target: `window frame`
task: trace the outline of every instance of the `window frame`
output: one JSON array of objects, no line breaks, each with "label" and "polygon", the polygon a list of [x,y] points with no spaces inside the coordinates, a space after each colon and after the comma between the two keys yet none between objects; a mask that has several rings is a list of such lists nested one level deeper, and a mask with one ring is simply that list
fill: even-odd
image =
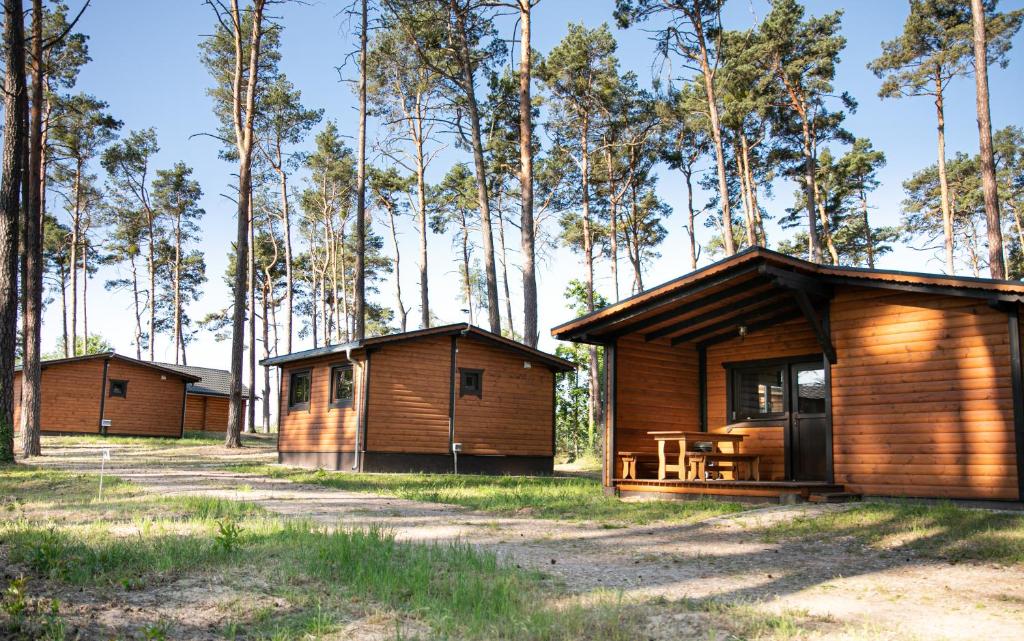
[{"label": "window frame", "polygon": [[[108,389],[108,398],[127,398],[128,385],[129,381],[122,379],[110,379]],[[114,392],[115,385],[122,385],[122,393],[118,394]]]},{"label": "window frame", "polygon": [[[790,380],[792,367],[802,363],[817,363],[824,358],[822,354],[811,353],[800,355],[756,360],[723,362],[722,366],[726,373],[726,426],[739,427],[777,427],[781,425],[788,425],[792,413],[791,400],[792,392]],[[744,419],[734,418],[735,391],[734,384],[736,371],[763,369],[768,367],[777,367],[783,370],[783,412],[756,418]],[[826,371],[826,382],[829,375]],[[825,394],[830,395],[830,389]]]},{"label": "window frame", "polygon": [[[789,412],[789,404],[787,396],[789,386],[787,381],[788,373],[788,365],[784,362],[777,363],[761,363],[749,365],[736,365],[728,369],[728,381],[729,401],[728,408],[729,424],[767,422],[777,422],[781,420],[785,420]],[[781,372],[781,378],[780,382],[782,407],[780,412],[761,413],[754,415],[740,417],[737,408],[739,398],[737,394],[738,378],[745,373],[770,371]]]},{"label": "window frame", "polygon": [[[355,392],[355,385],[354,366],[349,363],[338,363],[330,365],[329,376],[329,408],[350,408],[354,406]],[[346,370],[351,373],[352,381],[352,395],[350,399],[338,401],[335,397],[336,382],[335,375],[336,370]]]},{"label": "window frame", "polygon": [[[312,397],[312,368],[303,368],[289,371],[289,384],[288,388],[287,409],[289,412],[294,411],[309,411]],[[305,402],[297,403],[293,403],[295,385],[294,384],[297,376],[306,375],[309,380],[309,388],[308,397]]]},{"label": "window frame", "polygon": [[[475,368],[463,368],[459,367],[459,394],[460,398],[467,396],[474,396],[482,400],[483,390],[483,380],[484,370]],[[476,389],[467,388],[465,377],[468,374],[476,374],[478,377],[478,384]]]}]

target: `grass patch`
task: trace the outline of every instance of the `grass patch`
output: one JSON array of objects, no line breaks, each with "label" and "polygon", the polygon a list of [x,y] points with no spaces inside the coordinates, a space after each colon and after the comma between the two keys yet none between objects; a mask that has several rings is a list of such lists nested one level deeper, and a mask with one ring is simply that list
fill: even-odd
[{"label": "grass patch", "polygon": [[951,503],[926,504],[888,501],[862,503],[846,509],[810,517],[801,517],[774,524],[766,529],[764,535],[768,541],[787,539],[828,539],[847,537],[879,549],[910,551],[917,554],[954,561],[974,560],[1010,564],[1024,564],[1024,514],[1017,514],[959,507]]},{"label": "grass patch", "polygon": [[645,524],[658,521],[692,522],[718,515],[737,512],[745,509],[742,504],[708,499],[685,501],[624,501],[604,494],[600,481],[590,478],[532,477],[432,474],[375,474],[337,473],[264,465],[243,464],[232,466],[233,470],[343,490],[379,494],[412,500],[460,505],[475,510],[505,515],[525,515],[548,519],[589,520],[612,524]]},{"label": "grass patch", "polygon": [[[408,638],[400,629],[410,620],[430,638],[558,640],[584,638],[623,641],[636,638],[640,625],[638,612],[613,593],[562,601],[541,575],[501,564],[494,554],[463,544],[424,544],[399,542],[386,530],[334,530],[311,522],[271,518],[258,508],[245,503],[198,497],[131,496],[137,487],[122,483],[118,517],[87,520],[68,514],[70,523],[58,523],[39,514],[47,505],[71,512],[79,502],[85,505],[93,477],[25,468],[0,472],[0,486],[27,498],[15,519],[0,514],[0,548],[11,568],[27,574],[9,590],[0,613],[0,637],[26,629],[25,604],[45,597],[29,594],[38,585],[67,586],[72,594],[83,588],[118,603],[124,591],[150,590],[177,579],[195,576],[201,584],[233,585],[250,609],[225,618],[225,632],[242,639],[302,639],[338,631],[354,618],[389,611],[399,627],[395,637]],[[280,613],[252,608],[268,597],[284,600],[288,605]],[[59,602],[44,614],[57,626],[61,614]],[[76,487],[83,488],[71,501],[60,495]],[[174,638],[174,622],[162,624],[168,638]],[[136,631],[144,636],[153,623],[142,621]],[[43,609],[34,618],[42,622]]]}]

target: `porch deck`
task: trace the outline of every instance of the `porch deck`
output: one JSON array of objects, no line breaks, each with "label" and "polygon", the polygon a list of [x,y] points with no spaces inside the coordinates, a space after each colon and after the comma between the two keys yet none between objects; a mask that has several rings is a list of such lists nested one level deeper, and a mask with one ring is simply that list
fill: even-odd
[{"label": "porch deck", "polygon": [[632,494],[655,493],[678,495],[728,497],[736,497],[784,502],[788,500],[808,500],[814,495],[839,494],[845,492],[842,485],[820,481],[776,481],[702,480],[656,479],[614,479],[614,486],[621,494]]}]

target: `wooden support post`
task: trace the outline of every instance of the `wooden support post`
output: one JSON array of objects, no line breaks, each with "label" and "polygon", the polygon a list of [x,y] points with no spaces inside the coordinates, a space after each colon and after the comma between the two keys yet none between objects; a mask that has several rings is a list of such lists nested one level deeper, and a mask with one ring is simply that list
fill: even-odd
[{"label": "wooden support post", "polygon": [[1013,401],[1013,414],[1016,455],[1016,467],[1018,490],[1018,500],[1024,500],[1024,368],[1022,364],[1019,304],[1012,304],[1003,309],[1007,312],[1008,322],[1009,341],[1011,368],[1011,386]]},{"label": "wooden support post", "polygon": [[604,345],[606,385],[606,394],[604,411],[605,425],[605,436],[604,440],[605,454],[603,458],[604,464],[604,487],[611,488],[614,484],[614,478],[616,447],[616,415],[617,387],[616,383],[617,373],[617,346],[615,341]]}]

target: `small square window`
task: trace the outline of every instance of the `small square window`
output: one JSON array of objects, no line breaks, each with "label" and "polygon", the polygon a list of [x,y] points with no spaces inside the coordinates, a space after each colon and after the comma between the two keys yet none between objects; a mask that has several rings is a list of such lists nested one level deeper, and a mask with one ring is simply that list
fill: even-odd
[{"label": "small square window", "polygon": [[483,370],[479,369],[472,369],[460,368],[460,396],[475,396],[482,399],[482,382]]},{"label": "small square window", "polygon": [[124,380],[111,380],[109,388],[109,397],[113,397],[126,398],[127,392],[128,381]]},{"label": "small square window", "polygon": [[291,373],[289,381],[289,392],[288,401],[289,409],[308,409],[311,395],[311,370],[304,370]]},{"label": "small square window", "polygon": [[330,403],[331,407],[352,407],[354,396],[354,386],[353,367],[350,365],[340,365],[331,368],[331,388]]}]

